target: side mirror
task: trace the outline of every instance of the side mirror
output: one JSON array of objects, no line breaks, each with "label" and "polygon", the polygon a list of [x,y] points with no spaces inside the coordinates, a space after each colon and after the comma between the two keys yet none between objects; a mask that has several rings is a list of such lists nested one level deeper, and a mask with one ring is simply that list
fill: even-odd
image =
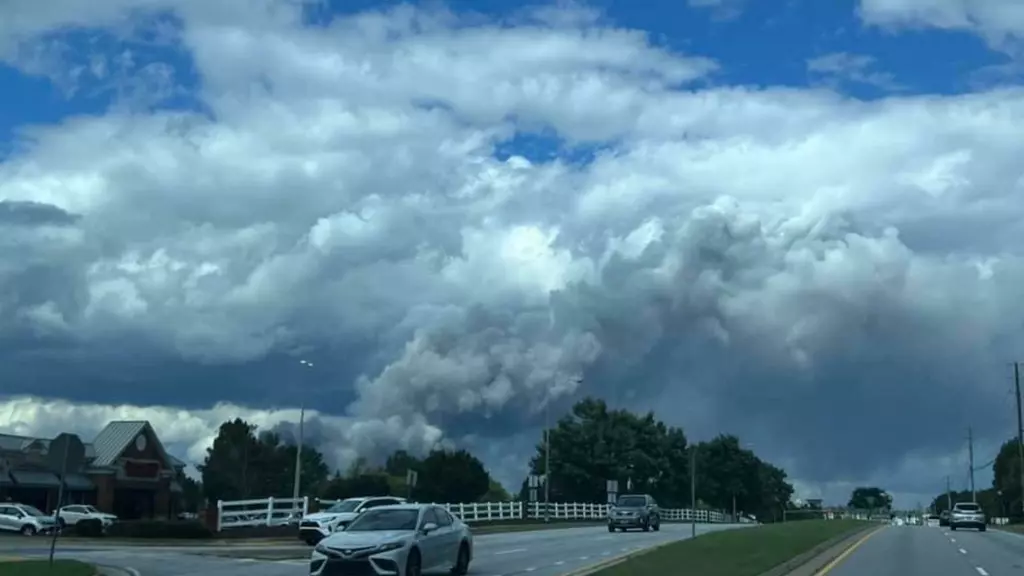
[{"label": "side mirror", "polygon": [[438,524],[431,522],[427,522],[429,523],[424,524],[420,531],[424,534],[428,534],[438,529]]}]

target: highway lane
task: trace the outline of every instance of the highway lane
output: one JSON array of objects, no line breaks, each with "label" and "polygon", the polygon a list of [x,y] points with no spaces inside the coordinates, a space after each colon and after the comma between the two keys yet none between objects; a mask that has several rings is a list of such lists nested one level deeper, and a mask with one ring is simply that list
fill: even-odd
[{"label": "highway lane", "polygon": [[[587,527],[480,535],[475,538],[476,550],[470,574],[474,576],[559,576],[618,555],[656,545],[690,537],[690,525],[665,524],[660,532],[608,533],[604,527]],[[215,552],[239,554],[238,547],[153,548],[144,550],[135,547],[108,549],[84,548],[65,548],[59,552],[59,556],[97,563],[135,568],[144,576],[299,576],[308,573],[306,563],[310,548],[297,546],[273,550],[257,547],[245,549],[246,558],[227,558],[208,555]],[[35,545],[31,548],[10,551],[16,554],[36,556],[45,555],[46,550]],[[738,527],[727,525],[698,525],[698,534]],[[265,558],[271,556],[284,559],[270,560]]]},{"label": "highway lane", "polygon": [[983,533],[965,530],[951,531],[945,528],[936,528],[909,526],[888,526],[872,536],[826,574],[830,576],[1007,576],[1024,574],[1024,537],[992,530]]}]

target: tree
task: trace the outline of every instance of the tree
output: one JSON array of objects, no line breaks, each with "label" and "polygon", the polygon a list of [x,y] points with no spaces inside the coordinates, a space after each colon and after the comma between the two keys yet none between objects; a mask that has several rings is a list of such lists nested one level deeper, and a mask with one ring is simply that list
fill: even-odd
[{"label": "tree", "polygon": [[[569,415],[559,420],[550,433],[551,457],[551,501],[602,502],[606,500],[606,480],[618,480],[620,494],[628,491],[650,493],[666,508],[687,508],[691,504],[689,463],[692,450],[682,429],[668,426],[656,419],[653,413],[638,415],[625,410],[611,410],[603,400],[587,398],[574,405]],[[716,439],[697,445],[697,497],[713,508],[731,511],[734,495],[738,510],[770,518],[779,513],[791,497],[793,491],[784,471],[761,460],[750,450],[743,448],[736,436],[720,436]],[[541,440],[530,463],[531,474],[543,475],[546,468],[545,445]],[[525,481],[519,493],[522,499],[529,497]]]},{"label": "tree", "polygon": [[465,450],[436,450],[429,453],[418,465],[418,481],[412,492],[416,501],[445,503],[454,502],[474,502],[479,500],[490,490],[491,478],[481,461]]},{"label": "tree", "polygon": [[1013,438],[1003,444],[993,464],[993,485],[1000,503],[1000,510],[1010,517],[1020,518],[1022,514],[1020,476],[1020,463],[1017,450],[1017,439]]},{"label": "tree", "polygon": [[881,509],[886,510],[890,509],[892,504],[892,497],[886,492],[880,488],[876,487],[858,487],[852,492],[847,506],[852,509],[872,511]]},{"label": "tree", "polygon": [[503,502],[512,500],[512,498],[508,491],[498,482],[492,479],[491,480],[488,490],[480,500],[484,502]]},{"label": "tree", "polygon": [[977,497],[968,490],[958,491],[953,491],[948,494],[944,492],[936,496],[931,503],[931,509],[937,514],[949,510],[949,503],[951,500],[953,504],[964,502],[977,502],[988,517],[1004,516],[1005,514],[996,489],[991,488],[983,490],[977,492]]},{"label": "tree", "polygon": [[353,475],[336,475],[324,484],[321,494],[322,498],[330,500],[340,500],[348,498],[368,496],[387,496],[393,494],[388,476],[382,471],[363,470]]},{"label": "tree", "polygon": [[[292,497],[294,486],[295,457],[297,448],[293,445],[283,444],[276,434],[264,433],[257,436],[257,427],[240,419],[236,419],[222,424],[213,443],[199,468],[206,497],[212,500],[243,500],[252,498],[281,497]],[[304,446],[301,459],[302,475],[300,494],[304,495],[314,490],[326,480],[329,471],[323,460],[323,456],[315,449]]]},{"label": "tree", "polygon": [[177,480],[182,489],[181,498],[181,504],[184,511],[192,512],[196,512],[204,507],[204,495],[202,485],[194,479],[181,472],[179,472]]}]

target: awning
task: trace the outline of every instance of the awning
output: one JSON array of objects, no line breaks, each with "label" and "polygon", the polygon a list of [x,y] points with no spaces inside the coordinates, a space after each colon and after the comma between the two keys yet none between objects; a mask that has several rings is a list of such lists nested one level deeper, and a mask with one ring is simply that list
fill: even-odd
[{"label": "awning", "polygon": [[86,491],[95,489],[95,485],[86,475],[75,473],[70,473],[65,476],[65,487],[69,490],[73,490]]},{"label": "awning", "polygon": [[23,487],[46,488],[60,488],[60,483],[58,477],[54,474],[49,472],[35,471],[16,471],[11,471],[11,475],[16,485]]}]

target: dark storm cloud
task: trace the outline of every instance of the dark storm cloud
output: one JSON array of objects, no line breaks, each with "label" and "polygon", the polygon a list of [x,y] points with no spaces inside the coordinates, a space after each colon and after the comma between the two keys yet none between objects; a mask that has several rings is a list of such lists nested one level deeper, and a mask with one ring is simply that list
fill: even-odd
[{"label": "dark storm cloud", "polygon": [[17,226],[66,226],[74,224],[80,216],[71,214],[56,206],[36,202],[24,201],[0,200],[0,226],[8,225]]}]

